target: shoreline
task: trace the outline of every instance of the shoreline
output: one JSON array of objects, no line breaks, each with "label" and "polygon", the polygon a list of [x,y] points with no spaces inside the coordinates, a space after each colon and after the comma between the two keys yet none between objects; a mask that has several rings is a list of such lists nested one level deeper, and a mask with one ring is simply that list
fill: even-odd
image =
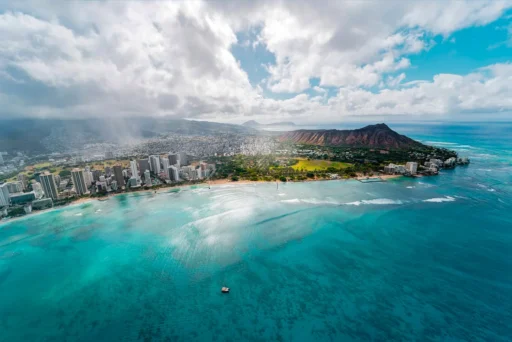
[{"label": "shoreline", "polygon": [[[19,220],[26,219],[30,217],[54,210],[64,209],[71,206],[80,205],[91,202],[96,201],[106,200],[112,197],[137,193],[157,193],[167,192],[173,189],[180,189],[193,186],[228,185],[240,185],[272,183],[301,183],[327,181],[344,181],[353,180],[357,181],[367,179],[367,176],[358,175],[357,177],[332,179],[309,179],[298,181],[283,182],[279,180],[273,181],[258,180],[258,181],[245,180],[233,181],[229,179],[218,179],[195,184],[184,184],[173,186],[159,188],[154,190],[145,188],[138,190],[127,192],[114,193],[103,197],[83,197],[72,201],[64,205],[54,206],[54,207],[41,210],[37,210],[25,215],[9,218],[2,218],[0,221],[0,227],[4,224]],[[384,181],[404,177],[401,175],[383,175],[381,176],[373,176],[368,178],[380,178]]]}]

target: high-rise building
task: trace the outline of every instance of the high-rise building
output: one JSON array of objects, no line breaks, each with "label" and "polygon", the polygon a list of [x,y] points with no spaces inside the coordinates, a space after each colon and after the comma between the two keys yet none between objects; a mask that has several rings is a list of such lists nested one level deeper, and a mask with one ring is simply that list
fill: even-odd
[{"label": "high-rise building", "polygon": [[93,170],[92,173],[94,182],[95,181],[99,181],[101,175],[101,171],[99,170]]},{"label": "high-rise building", "polygon": [[146,170],[144,173],[145,185],[149,187],[153,185],[152,184],[150,174],[150,170]]},{"label": "high-rise building", "polygon": [[193,180],[197,179],[197,172],[193,167],[187,166],[182,166],[180,170],[180,178],[182,178],[186,180]]},{"label": "high-rise building", "polygon": [[160,164],[160,160],[159,156],[157,156],[153,155],[149,157],[149,160],[152,172],[157,175],[160,174],[161,170]]},{"label": "high-rise building", "polygon": [[413,175],[417,173],[418,162],[407,162],[405,167],[408,172]]},{"label": "high-rise building", "polygon": [[112,174],[112,170],[111,168],[107,166],[106,168],[105,166],[105,173],[107,177],[110,177]]},{"label": "high-rise building", "polygon": [[175,166],[171,166],[168,168],[169,178],[171,181],[176,182],[180,180],[179,177],[179,172],[177,167]]},{"label": "high-rise building", "polygon": [[21,182],[17,181],[15,182],[10,182],[6,183],[6,185],[10,194],[19,193],[23,191],[23,186]]},{"label": "high-rise building", "polygon": [[54,200],[58,199],[58,193],[57,186],[55,181],[55,177],[54,175],[47,172],[45,174],[41,174],[40,176],[41,182],[45,195],[47,198],[51,198]]},{"label": "high-rise building", "polygon": [[37,180],[35,181],[40,183],[41,182],[40,177],[41,173],[39,172],[35,172],[34,175],[34,179]]},{"label": "high-rise building", "polygon": [[20,173],[19,175],[18,173],[17,179],[20,183],[21,182],[23,190],[27,189],[28,183],[28,179],[26,175],[22,173]]},{"label": "high-rise building", "polygon": [[139,176],[139,174],[137,168],[137,162],[135,160],[131,160],[130,162],[130,166],[131,174],[132,178],[140,179]]},{"label": "high-rise building", "polygon": [[111,183],[111,188],[113,191],[117,191],[118,189],[118,184],[116,180],[113,180]]},{"label": "high-rise building", "polygon": [[128,178],[129,176],[128,171],[127,169],[123,169],[122,172],[122,174],[124,178]]},{"label": "high-rise building", "polygon": [[[57,182],[57,177],[55,177],[55,181],[58,187],[59,192],[65,191],[67,187],[70,182],[70,180],[68,179],[61,180],[60,182]],[[69,188],[68,191],[70,190]]]},{"label": "high-rise building", "polygon": [[169,154],[168,156],[169,164],[172,165],[177,165],[178,163],[179,158],[178,154]]},{"label": "high-rise building", "polygon": [[188,161],[187,154],[184,152],[180,152],[179,155],[179,162],[180,166],[184,166],[188,165]]},{"label": "high-rise building", "polygon": [[55,175],[55,182],[58,186],[60,184],[62,180],[60,175]]},{"label": "high-rise building", "polygon": [[117,182],[117,186],[120,190],[125,185],[123,171],[122,167],[118,165],[117,165],[113,167],[115,181]]},{"label": "high-rise building", "polygon": [[72,180],[75,188],[76,193],[80,196],[89,193],[87,185],[85,179],[84,171],[80,169],[76,168],[71,171]]},{"label": "high-rise building", "polygon": [[106,192],[108,189],[107,190],[107,186],[106,182],[98,181],[97,181],[95,185],[96,185],[97,192]]},{"label": "high-rise building", "polygon": [[32,185],[32,189],[34,192],[37,200],[43,198],[44,194],[43,187],[42,189],[41,183],[37,182],[33,182]]},{"label": "high-rise building", "polygon": [[93,178],[92,172],[85,170],[84,171],[84,177],[87,188],[91,187]]},{"label": "high-rise building", "polygon": [[8,190],[7,183],[3,183],[5,184],[0,184],[0,207],[9,206],[10,202],[9,192]]},{"label": "high-rise building", "polygon": [[165,176],[166,179],[170,179],[168,170],[170,165],[169,166],[169,162],[168,158],[164,157],[161,157],[160,159],[162,167],[162,171],[164,172]]},{"label": "high-rise building", "polygon": [[131,177],[128,181],[129,186],[132,188],[140,187],[141,183],[140,178]]},{"label": "high-rise building", "polygon": [[138,161],[139,168],[141,175],[147,170],[151,170],[150,164],[148,159],[142,159]]}]

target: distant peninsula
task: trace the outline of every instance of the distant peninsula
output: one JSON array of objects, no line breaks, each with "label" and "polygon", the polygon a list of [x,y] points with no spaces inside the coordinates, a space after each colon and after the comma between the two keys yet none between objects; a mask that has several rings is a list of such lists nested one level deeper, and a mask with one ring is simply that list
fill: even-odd
[{"label": "distant peninsula", "polygon": [[242,124],[242,126],[246,127],[255,128],[259,128],[272,127],[281,126],[292,127],[296,126],[295,123],[291,122],[278,122],[266,124],[262,124],[254,120],[250,120]]}]

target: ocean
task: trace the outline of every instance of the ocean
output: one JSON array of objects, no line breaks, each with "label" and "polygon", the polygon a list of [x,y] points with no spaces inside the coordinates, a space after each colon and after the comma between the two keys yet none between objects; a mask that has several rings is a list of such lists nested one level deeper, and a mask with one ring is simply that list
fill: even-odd
[{"label": "ocean", "polygon": [[[0,224],[0,341],[512,341],[512,125],[508,123],[491,124],[460,124],[390,125],[393,129],[426,143],[448,147],[471,159],[471,165],[443,171],[436,177],[394,179],[384,183],[363,183],[353,180],[279,184],[263,183],[242,185],[196,186],[160,193],[136,193],[57,209]],[[220,293],[221,286],[230,286],[230,294]]]}]

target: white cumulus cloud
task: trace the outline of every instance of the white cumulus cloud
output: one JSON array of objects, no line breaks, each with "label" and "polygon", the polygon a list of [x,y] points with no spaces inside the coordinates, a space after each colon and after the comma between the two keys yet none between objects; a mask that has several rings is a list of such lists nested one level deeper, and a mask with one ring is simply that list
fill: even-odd
[{"label": "white cumulus cloud", "polygon": [[[437,35],[447,36],[462,28],[488,24],[500,17],[512,4],[508,1],[337,1],[315,2],[311,1],[203,2],[123,2],[119,1],[85,2],[21,1],[0,4],[0,94],[1,116],[52,116],[59,117],[163,115],[237,122],[245,121],[249,116],[256,118],[335,121],[345,115],[439,114],[511,110],[510,63],[490,65],[466,75],[438,74],[431,80],[403,82],[408,68],[414,67],[409,56],[427,51],[433,44],[432,38]],[[265,65],[268,74],[260,84],[251,84],[247,72],[233,54],[232,47],[238,44],[256,53],[255,47],[266,49],[276,60]],[[237,35],[244,32],[255,32],[255,39],[239,42]],[[334,87],[338,93],[326,101],[327,93],[325,87]],[[270,93],[287,95],[288,99],[275,99]],[[306,95],[305,90],[312,90],[317,96]],[[318,86],[312,86],[312,78],[318,79]]]}]

